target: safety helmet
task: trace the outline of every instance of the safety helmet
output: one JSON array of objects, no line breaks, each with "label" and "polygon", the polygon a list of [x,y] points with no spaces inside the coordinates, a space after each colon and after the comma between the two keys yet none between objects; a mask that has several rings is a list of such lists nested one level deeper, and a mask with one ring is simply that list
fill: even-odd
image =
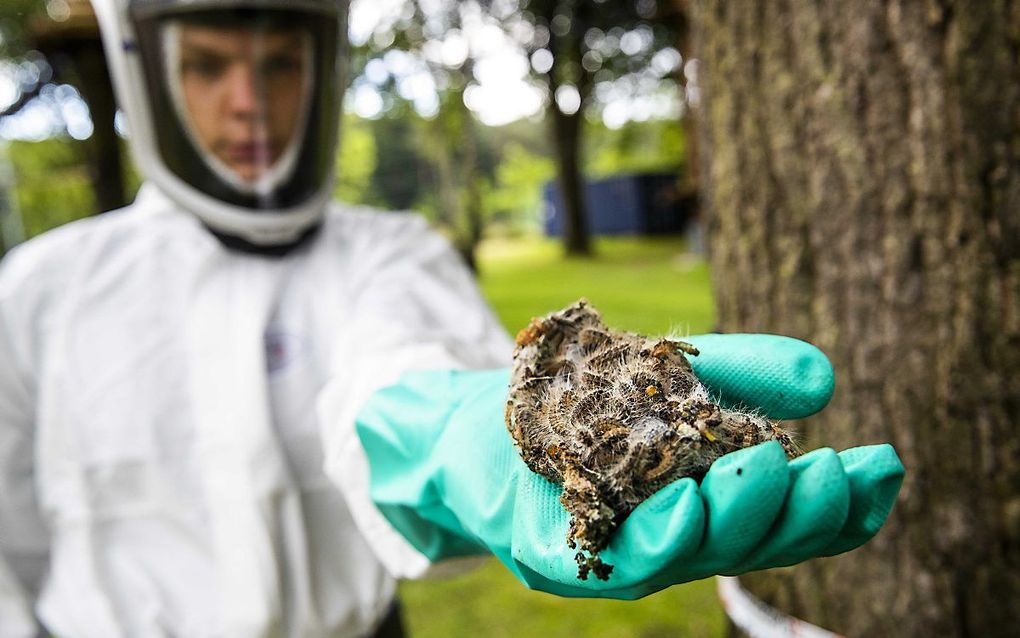
[{"label": "safety helmet", "polygon": [[347,0],[93,0],[118,99],[126,117],[131,144],[141,172],[183,208],[199,217],[215,234],[255,247],[293,246],[319,224],[332,189],[345,61]]}]

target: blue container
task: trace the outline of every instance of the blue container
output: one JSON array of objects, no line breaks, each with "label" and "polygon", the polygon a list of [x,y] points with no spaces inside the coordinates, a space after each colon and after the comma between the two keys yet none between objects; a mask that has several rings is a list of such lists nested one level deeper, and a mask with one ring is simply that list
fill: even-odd
[{"label": "blue container", "polygon": [[[682,234],[686,228],[692,202],[679,193],[677,174],[657,173],[618,176],[585,182],[584,190],[591,235],[635,235]],[[561,236],[563,231],[564,208],[558,182],[550,181],[544,188],[544,228],[547,236]]]}]

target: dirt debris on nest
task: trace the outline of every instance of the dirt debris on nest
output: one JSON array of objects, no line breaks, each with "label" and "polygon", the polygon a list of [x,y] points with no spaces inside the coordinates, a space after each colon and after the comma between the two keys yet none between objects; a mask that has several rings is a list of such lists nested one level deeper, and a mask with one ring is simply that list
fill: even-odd
[{"label": "dirt debris on nest", "polygon": [[800,454],[786,432],[761,416],[720,407],[696,377],[685,355],[697,356],[697,349],[679,340],[650,338],[607,328],[598,312],[584,299],[560,311],[535,320],[518,334],[506,418],[507,425],[529,469],[564,487],[560,501],[571,517],[566,542],[571,549],[577,549],[578,577],[583,580],[590,574],[607,581],[613,568],[598,558],[619,525],[639,503],[667,484],[685,476],[700,480],[714,460],[732,451],[770,440],[779,440],[791,457]]}]

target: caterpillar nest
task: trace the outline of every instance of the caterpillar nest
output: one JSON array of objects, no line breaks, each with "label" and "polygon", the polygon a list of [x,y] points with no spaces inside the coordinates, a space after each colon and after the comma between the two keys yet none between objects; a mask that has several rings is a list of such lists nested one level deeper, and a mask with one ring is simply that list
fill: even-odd
[{"label": "caterpillar nest", "polygon": [[529,469],[564,487],[560,501],[571,517],[566,544],[577,551],[578,577],[583,580],[591,573],[606,581],[614,567],[601,561],[598,554],[607,546],[615,529],[639,503],[667,484],[685,476],[700,480],[716,459],[734,450],[777,439],[791,457],[799,454],[788,434],[766,419],[756,415],[719,407],[696,377],[685,355],[697,356],[698,350],[683,341],[650,338],[606,328],[599,313],[583,299],[544,318],[537,318],[518,334],[505,423]]}]

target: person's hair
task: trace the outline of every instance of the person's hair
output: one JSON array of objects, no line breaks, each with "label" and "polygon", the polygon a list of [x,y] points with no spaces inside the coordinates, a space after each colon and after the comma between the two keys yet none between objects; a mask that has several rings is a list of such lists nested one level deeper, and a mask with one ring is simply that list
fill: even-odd
[{"label": "person's hair", "polygon": [[307,14],[281,9],[228,8],[230,9],[213,9],[189,12],[174,19],[183,24],[229,30],[237,29],[265,31],[270,32],[298,30],[308,26],[309,20]]}]

